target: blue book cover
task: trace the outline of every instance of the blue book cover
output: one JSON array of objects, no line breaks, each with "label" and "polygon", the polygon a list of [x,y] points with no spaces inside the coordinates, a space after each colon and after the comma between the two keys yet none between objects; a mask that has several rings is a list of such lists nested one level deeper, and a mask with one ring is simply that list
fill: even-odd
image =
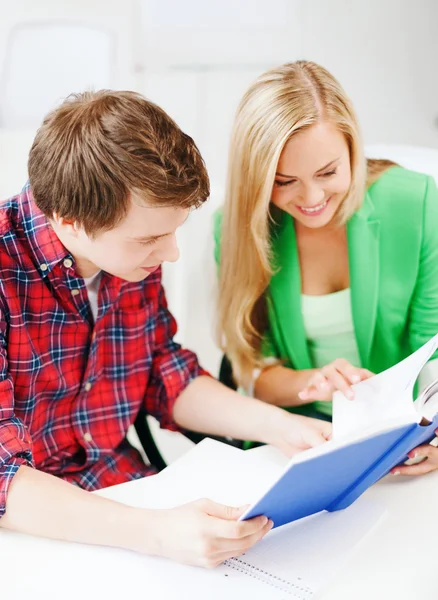
[{"label": "blue book cover", "polygon": [[[391,398],[392,392],[400,393],[398,386],[391,386],[395,379],[399,382],[408,381],[408,386],[403,383],[404,397],[399,399],[401,417],[396,413],[382,423],[369,422],[368,431],[353,431],[343,439],[330,441],[320,446],[301,453],[291,460],[279,478],[272,485],[245,513],[240,519],[245,520],[263,514],[273,520],[274,528],[325,510],[332,511],[346,508],[373,484],[389,472],[392,468],[406,460],[408,452],[420,445],[431,441],[435,436],[435,431],[438,427],[438,409],[433,402],[438,400],[438,383],[432,384],[417,401],[417,411],[412,400],[412,392],[416,378],[422,367],[434,352],[438,344],[437,335],[422,348],[398,365],[402,370],[399,378],[395,367],[374,379],[383,383],[383,388],[363,386],[367,395],[373,395],[374,399],[362,397],[362,406],[357,405],[361,417],[368,401],[372,407],[373,400],[378,408],[387,396],[389,407],[397,409],[397,399]],[[428,405],[428,419],[422,418],[421,410]],[[354,400],[347,404],[350,411],[354,405]]]}]

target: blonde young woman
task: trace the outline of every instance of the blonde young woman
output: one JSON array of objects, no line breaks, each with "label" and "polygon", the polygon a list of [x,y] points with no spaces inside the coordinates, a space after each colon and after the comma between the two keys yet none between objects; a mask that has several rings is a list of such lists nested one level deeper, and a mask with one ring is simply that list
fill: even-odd
[{"label": "blonde young woman", "polygon": [[[433,178],[404,169],[387,160],[365,160],[356,117],[350,101],[334,76],[313,62],[299,61],[271,70],[259,77],[244,96],[237,111],[231,143],[225,207],[215,216],[216,258],[219,264],[219,329],[224,351],[231,361],[235,380],[261,400],[309,415],[330,419],[332,394],[337,388],[353,398],[351,385],[399,362],[438,332],[438,194]],[[426,445],[415,450],[411,456],[428,458],[418,465],[398,467],[394,473],[419,474],[438,468],[438,449]]]}]

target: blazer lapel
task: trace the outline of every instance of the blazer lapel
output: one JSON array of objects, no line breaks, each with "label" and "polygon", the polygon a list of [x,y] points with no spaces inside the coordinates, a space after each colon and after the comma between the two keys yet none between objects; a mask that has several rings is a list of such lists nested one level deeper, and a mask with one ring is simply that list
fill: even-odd
[{"label": "blazer lapel", "polygon": [[380,222],[372,218],[373,205],[370,197],[367,193],[363,207],[350,220],[347,225],[351,297],[353,319],[357,342],[362,364],[365,368],[369,363],[370,355],[376,323],[379,285],[379,270]]},{"label": "blazer lapel", "polygon": [[277,341],[282,353],[286,354],[295,369],[307,369],[312,367],[307,345],[301,307],[301,278],[295,232],[292,218],[284,213],[280,226],[274,229],[273,234],[274,274],[271,279],[269,291],[272,301],[270,305],[270,319],[274,319],[276,323],[275,330],[280,338]]}]

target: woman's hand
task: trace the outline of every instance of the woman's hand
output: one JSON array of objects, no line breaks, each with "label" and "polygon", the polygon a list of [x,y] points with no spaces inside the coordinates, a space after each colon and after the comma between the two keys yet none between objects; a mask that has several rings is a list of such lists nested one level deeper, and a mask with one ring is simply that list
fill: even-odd
[{"label": "woman's hand", "polygon": [[307,402],[312,401],[332,401],[333,393],[337,390],[341,391],[347,398],[354,399],[354,392],[351,386],[371,377],[375,374],[366,369],[355,367],[346,360],[340,358],[325,366],[311,376],[306,386],[298,395],[299,399]]},{"label": "woman's hand", "polygon": [[[437,442],[437,438],[435,438],[434,443],[422,445],[412,450],[408,455],[409,459],[415,459],[416,463],[411,465],[400,465],[392,469],[391,472],[394,475],[404,475],[409,476],[422,475],[438,469],[438,449],[435,444]],[[438,428],[434,433],[438,437]]]}]

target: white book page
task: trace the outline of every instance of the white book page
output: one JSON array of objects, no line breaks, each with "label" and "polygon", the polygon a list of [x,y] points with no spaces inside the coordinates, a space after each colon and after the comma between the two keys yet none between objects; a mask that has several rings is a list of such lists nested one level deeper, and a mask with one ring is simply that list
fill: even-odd
[{"label": "white book page", "polygon": [[[208,571],[171,563],[161,559],[148,559],[143,566],[143,576],[156,581],[177,579],[179,590],[196,590],[194,597],[206,596],[211,600],[252,598],[251,600],[279,599],[312,600],[316,592],[328,584],[359,542],[384,513],[382,508],[362,498],[346,510],[333,513],[321,513],[274,530],[244,556],[229,561],[213,571]],[[161,473],[149,480],[142,496],[137,492],[136,506],[153,507],[175,506],[202,497],[208,497],[216,501],[236,505],[252,502],[277,480],[284,469],[284,459],[274,451],[272,457],[269,452],[243,451],[206,439]],[[102,494],[117,500],[122,500],[121,492],[126,491],[126,485],[107,489]],[[138,485],[142,482],[134,482],[130,486]]]},{"label": "white book page", "polygon": [[414,403],[415,408],[419,415],[426,418],[428,421],[432,421],[435,416],[438,412],[438,381],[434,381],[423,391]]},{"label": "white book page", "polygon": [[[217,502],[238,506],[251,503],[279,478],[288,459],[284,456],[284,461],[271,461],[268,457],[243,450],[206,438],[157,475],[148,478],[146,486],[143,479],[95,492],[118,501],[144,508],[171,508],[201,498],[207,497]],[[171,487],[172,493],[167,493]]]},{"label": "white book page", "polygon": [[[77,586],[65,586],[72,572],[80,571],[87,597],[115,599],[134,597],[142,594],[152,598],[207,598],[211,600],[241,600],[246,597],[255,600],[311,600],[318,591],[327,585],[360,541],[379,519],[384,511],[363,498],[344,511],[316,515],[270,532],[262,542],[237,561],[233,560],[214,570],[186,566],[161,558],[146,556],[118,549],[81,545],[28,536],[0,529],[0,557],[4,572],[10,575],[4,583],[6,598],[31,597],[40,600],[59,600],[61,589],[64,600],[76,600],[78,593]],[[277,461],[270,467],[269,462],[256,454],[246,453],[211,440],[204,440],[205,454],[197,446],[185,456],[159,475],[102,490],[97,494],[134,505],[161,508],[210,495],[210,491],[218,498],[246,497],[246,483],[244,478],[231,475],[233,463],[242,467],[247,461],[249,473],[259,465],[261,472],[270,477],[282,467]],[[26,577],[22,577],[23,565],[26,565]],[[213,462],[208,465],[208,456]],[[223,489],[214,491],[220,485]]]},{"label": "white book page", "polygon": [[418,422],[418,416],[412,401],[412,395],[415,382],[423,366],[434,352],[438,344],[438,334],[417,351],[393,367],[367,380],[353,386],[355,396],[353,400],[349,400],[339,391],[335,392],[333,399],[333,439],[337,439],[364,429],[375,428],[376,432],[381,427],[386,430],[385,420],[404,422],[409,421]]}]

